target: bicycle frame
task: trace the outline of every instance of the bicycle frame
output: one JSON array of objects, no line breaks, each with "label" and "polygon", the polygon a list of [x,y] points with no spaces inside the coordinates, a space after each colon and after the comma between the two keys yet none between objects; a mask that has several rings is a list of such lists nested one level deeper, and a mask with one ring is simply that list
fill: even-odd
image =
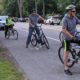
[{"label": "bicycle frame", "polygon": [[[71,43],[70,46],[70,50],[71,50],[73,55],[74,55],[74,57],[78,56],[78,55],[80,52],[80,45],[79,45],[75,43]],[[77,59],[78,60],[80,57],[77,58]],[[75,53],[76,54],[74,54],[74,53]]]},{"label": "bicycle frame", "polygon": [[42,25],[42,23],[39,27],[38,25],[40,33],[39,37],[36,31],[34,27],[34,29],[33,34],[36,35],[38,41],[38,38],[42,36],[43,35],[43,31],[41,27]]}]

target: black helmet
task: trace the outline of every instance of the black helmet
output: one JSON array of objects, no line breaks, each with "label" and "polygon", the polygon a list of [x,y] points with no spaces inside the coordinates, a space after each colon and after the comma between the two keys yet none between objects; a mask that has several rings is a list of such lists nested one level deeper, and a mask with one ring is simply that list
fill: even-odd
[{"label": "black helmet", "polygon": [[66,11],[72,10],[76,8],[76,6],[71,4],[72,5],[69,5],[66,7]]}]

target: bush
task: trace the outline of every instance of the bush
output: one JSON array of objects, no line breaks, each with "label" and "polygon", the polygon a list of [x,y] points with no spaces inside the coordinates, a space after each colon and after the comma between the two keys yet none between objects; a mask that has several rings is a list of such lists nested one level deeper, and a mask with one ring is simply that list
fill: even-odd
[{"label": "bush", "polygon": [[77,16],[80,20],[80,14],[78,12]]}]

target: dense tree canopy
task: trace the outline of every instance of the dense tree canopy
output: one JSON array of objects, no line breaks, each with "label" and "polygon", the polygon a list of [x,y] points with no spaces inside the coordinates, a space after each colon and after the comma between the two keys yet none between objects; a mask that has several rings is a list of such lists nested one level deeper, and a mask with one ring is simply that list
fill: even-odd
[{"label": "dense tree canopy", "polygon": [[21,17],[28,16],[32,9],[35,8],[38,13],[44,16],[48,14],[63,13],[65,11],[65,7],[70,4],[73,4],[77,6],[77,10],[79,14],[80,10],[80,0],[2,0],[2,1],[4,5],[2,5],[0,6],[1,10],[0,9],[1,13],[0,11],[1,14],[7,14],[5,15],[10,14],[14,16],[20,16]]}]

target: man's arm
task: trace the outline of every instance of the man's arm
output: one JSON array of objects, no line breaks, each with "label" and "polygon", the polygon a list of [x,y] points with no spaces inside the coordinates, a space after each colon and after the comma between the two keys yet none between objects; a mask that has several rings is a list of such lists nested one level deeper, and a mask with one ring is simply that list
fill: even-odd
[{"label": "man's arm", "polygon": [[29,25],[32,27],[34,27],[33,23],[32,25],[30,18],[29,21]]},{"label": "man's arm", "polygon": [[62,28],[63,33],[69,37],[72,38],[74,37],[65,29],[67,28],[63,29]]},{"label": "man's arm", "polygon": [[40,16],[39,17],[40,19],[44,21],[44,18]]}]

